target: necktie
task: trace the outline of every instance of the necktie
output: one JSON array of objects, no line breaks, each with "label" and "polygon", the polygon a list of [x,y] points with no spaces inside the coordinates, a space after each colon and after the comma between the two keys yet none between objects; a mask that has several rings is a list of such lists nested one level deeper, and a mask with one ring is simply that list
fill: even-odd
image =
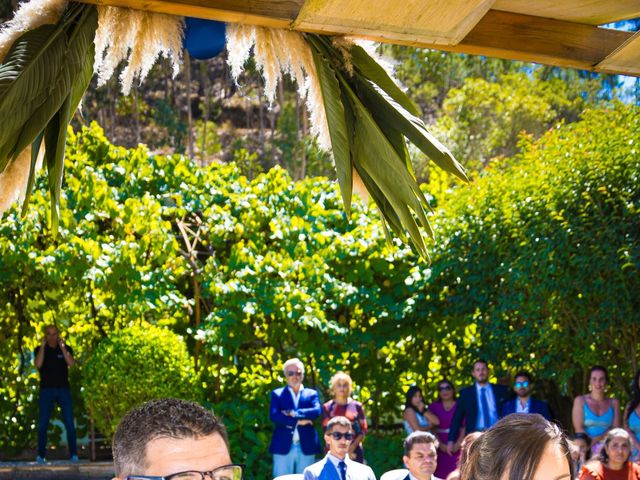
[{"label": "necktie", "polygon": [[484,429],[490,428],[491,424],[491,419],[489,411],[489,407],[487,397],[486,387],[480,387],[481,399],[481,405],[484,424]]},{"label": "necktie", "polygon": [[346,480],[346,464],[344,461],[340,461],[338,465],[341,476],[341,480]]}]

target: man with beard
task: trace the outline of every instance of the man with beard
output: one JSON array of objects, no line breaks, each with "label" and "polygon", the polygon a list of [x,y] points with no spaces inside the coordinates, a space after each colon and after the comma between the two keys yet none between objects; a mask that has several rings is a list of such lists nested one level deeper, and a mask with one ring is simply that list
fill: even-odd
[{"label": "man with beard", "polygon": [[502,416],[506,416],[513,413],[524,413],[539,414],[548,420],[552,420],[552,415],[549,406],[547,402],[535,399],[530,395],[533,388],[533,383],[531,375],[527,371],[521,370],[515,374],[514,388],[517,398],[508,401],[503,404],[502,411]]}]

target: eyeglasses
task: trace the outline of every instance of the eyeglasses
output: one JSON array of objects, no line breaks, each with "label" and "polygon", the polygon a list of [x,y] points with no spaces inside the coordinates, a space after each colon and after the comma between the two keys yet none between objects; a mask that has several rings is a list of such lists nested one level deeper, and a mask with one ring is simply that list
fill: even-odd
[{"label": "eyeglasses", "polygon": [[328,435],[331,435],[335,440],[339,440],[343,438],[350,441],[354,438],[354,434],[352,433],[333,432]]},{"label": "eyeglasses", "polygon": [[529,384],[529,382],[527,381],[523,381],[521,382],[515,382],[514,386],[518,389],[521,388],[528,388]]},{"label": "eyeglasses", "polygon": [[291,371],[291,370],[285,372],[287,377],[298,376],[302,376],[303,372],[301,371]]},{"label": "eyeglasses", "polygon": [[452,387],[449,385],[441,385],[443,386],[439,386],[438,389],[440,391],[445,391],[452,390]]},{"label": "eyeglasses", "polygon": [[126,477],[126,480],[205,480],[208,478],[212,480],[242,480],[244,465],[236,464],[232,464],[219,467],[211,471],[186,471],[173,474],[166,476],[150,476],[136,475]]}]

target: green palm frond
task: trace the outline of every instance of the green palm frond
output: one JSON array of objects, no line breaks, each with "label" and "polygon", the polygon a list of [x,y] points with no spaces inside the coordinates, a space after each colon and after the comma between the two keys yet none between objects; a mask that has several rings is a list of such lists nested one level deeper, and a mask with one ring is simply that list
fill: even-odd
[{"label": "green palm frond", "polygon": [[25,33],[16,40],[0,67],[0,116],[3,120],[3,127],[0,131],[0,173],[29,145],[34,145],[25,206],[28,201],[33,182],[35,160],[43,136],[52,206],[51,211],[51,222],[53,234],[57,231],[58,217],[58,208],[62,178],[66,133],[71,114],[75,111],[90,81],[94,57],[94,38],[97,25],[97,12],[95,6],[87,4],[71,3],[57,25],[45,25]]},{"label": "green palm frond", "polygon": [[416,181],[407,146],[407,139],[414,144],[441,168],[464,181],[468,181],[463,168],[443,145],[429,133],[424,123],[419,117],[419,110],[380,65],[359,46],[350,46],[347,56],[343,53],[345,46],[336,47],[327,36],[307,34],[306,38],[311,47],[320,81],[339,183],[347,212],[351,204],[352,188],[352,169],[356,170],[381,213],[386,234],[387,226],[404,241],[408,237],[415,248],[424,258],[428,255],[421,228],[430,236],[434,236],[425,213],[430,207]]}]

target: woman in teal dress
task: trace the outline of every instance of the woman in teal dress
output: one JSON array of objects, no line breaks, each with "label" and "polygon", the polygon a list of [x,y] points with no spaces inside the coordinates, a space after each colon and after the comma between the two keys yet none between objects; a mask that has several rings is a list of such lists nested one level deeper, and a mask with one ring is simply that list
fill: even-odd
[{"label": "woman in teal dress", "polygon": [[609,396],[606,391],[608,380],[608,374],[606,368],[602,366],[595,366],[590,369],[589,382],[589,394],[581,395],[574,399],[572,413],[572,420],[575,433],[585,432],[592,439],[591,448],[593,455],[599,454],[605,435],[610,429],[621,426],[620,403],[618,399]]},{"label": "woman in teal dress", "polygon": [[633,394],[630,402],[626,405],[623,418],[624,418],[624,427],[630,435],[632,450],[631,460],[637,462],[640,458],[640,369],[635,375],[632,388],[633,390]]}]

